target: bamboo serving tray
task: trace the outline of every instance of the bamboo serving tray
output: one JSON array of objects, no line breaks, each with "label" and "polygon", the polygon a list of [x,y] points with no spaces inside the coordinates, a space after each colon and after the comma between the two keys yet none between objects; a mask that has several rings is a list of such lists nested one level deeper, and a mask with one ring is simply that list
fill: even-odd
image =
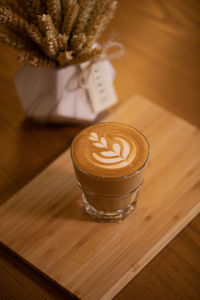
[{"label": "bamboo serving tray", "polygon": [[200,212],[200,131],[194,126],[139,96],[130,98],[105,120],[122,122],[137,128],[145,134],[151,144],[151,157],[146,172],[146,178],[138,200],[136,211],[121,223],[98,223],[94,221],[83,211],[80,193],[76,183],[69,152],[63,154],[13,197],[0,207],[0,241],[38,270],[81,299],[111,299],[187,225]]}]

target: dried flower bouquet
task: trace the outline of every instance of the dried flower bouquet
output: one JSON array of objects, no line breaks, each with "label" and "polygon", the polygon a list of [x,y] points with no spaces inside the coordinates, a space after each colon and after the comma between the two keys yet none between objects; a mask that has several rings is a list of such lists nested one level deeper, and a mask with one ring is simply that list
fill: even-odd
[{"label": "dried flower bouquet", "polygon": [[97,57],[101,54],[101,48],[97,46],[93,46],[95,42],[99,37],[114,14],[117,4],[117,0],[24,0],[10,0],[6,1],[0,0],[0,41],[4,42],[19,51],[18,59],[34,67],[51,67],[49,68],[65,67],[71,65],[79,64]]}]

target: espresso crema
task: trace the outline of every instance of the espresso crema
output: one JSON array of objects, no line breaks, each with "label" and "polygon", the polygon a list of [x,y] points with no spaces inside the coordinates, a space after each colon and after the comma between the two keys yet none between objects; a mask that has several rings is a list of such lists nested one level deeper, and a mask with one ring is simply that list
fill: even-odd
[{"label": "espresso crema", "polygon": [[149,153],[149,145],[145,137],[136,129],[120,123],[109,123],[99,123],[87,128],[77,135],[73,141],[72,148],[71,147],[74,162],[80,169],[89,174],[106,178],[111,178],[129,175],[142,168],[147,161]]}]

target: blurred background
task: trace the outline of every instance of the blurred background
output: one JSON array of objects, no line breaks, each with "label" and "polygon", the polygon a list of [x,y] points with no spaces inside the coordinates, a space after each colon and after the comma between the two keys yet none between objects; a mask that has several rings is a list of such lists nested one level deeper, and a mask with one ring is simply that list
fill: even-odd
[{"label": "blurred background", "polygon": [[[115,16],[101,38],[102,43],[114,38],[125,46],[125,56],[112,61],[116,71],[115,87],[120,102],[138,93],[169,110],[197,126],[200,124],[200,0],[170,0],[166,1],[160,0],[143,0],[139,1],[129,0],[121,0]],[[75,133],[80,130],[80,126],[56,126],[50,125],[46,126],[32,123],[26,120],[13,84],[13,78],[23,65],[16,61],[16,52],[7,46],[0,43],[0,93],[1,97],[0,108],[0,134],[1,146],[0,150],[1,162],[0,180],[1,200],[6,199],[27,182],[58,155],[65,150]],[[11,185],[14,179],[15,185]]]},{"label": "blurred background", "polygon": [[117,61],[112,61],[117,71],[116,86],[118,94],[120,100],[124,100],[135,93],[139,93],[168,109],[198,126],[200,125],[200,19],[200,1],[193,0],[189,1],[171,0],[166,1],[154,0],[146,0],[136,1],[124,0],[119,2],[119,6],[116,15],[106,33],[109,37],[109,30],[119,36],[119,40],[125,47],[125,56]]},{"label": "blurred background", "polygon": [[[120,103],[133,95],[138,93],[183,118],[196,126],[200,127],[200,0],[139,0],[120,0],[116,14],[101,38],[102,43],[113,38],[125,46],[125,55],[117,60],[113,60],[113,65],[116,71],[115,86]],[[0,158],[0,203],[4,202],[29,181],[68,147],[72,138],[83,126],[77,125],[40,125],[27,120],[22,109],[13,84],[14,77],[23,65],[16,61],[16,51],[0,43]]]}]

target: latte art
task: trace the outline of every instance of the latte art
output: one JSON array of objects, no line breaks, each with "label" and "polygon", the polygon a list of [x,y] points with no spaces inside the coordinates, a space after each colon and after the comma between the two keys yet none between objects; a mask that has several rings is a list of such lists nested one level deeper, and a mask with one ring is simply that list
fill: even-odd
[{"label": "latte art", "polygon": [[86,173],[102,177],[116,177],[125,176],[133,173],[143,166],[148,159],[149,149],[148,143],[144,136],[137,130],[124,124],[116,123],[111,123],[101,123],[93,125],[85,129],[75,137],[71,147],[71,151],[74,161],[80,169],[85,171]]},{"label": "latte art", "polygon": [[102,149],[100,150],[105,149],[104,151],[100,151],[99,154],[95,152],[92,153],[92,155],[95,159],[93,163],[98,166],[104,168],[111,169],[115,169],[124,167],[132,163],[136,155],[136,147],[134,143],[133,142],[129,142],[123,138],[121,137],[116,137],[113,139],[117,142],[112,143],[105,138],[106,137],[101,137],[99,138],[97,133],[95,132],[91,132],[89,138],[93,143],[94,147],[96,147]]},{"label": "latte art", "polygon": [[113,123],[109,122],[96,124],[89,127],[80,132],[73,140],[71,146],[71,156],[78,185],[82,192],[82,198],[85,210],[88,214],[99,221],[114,222],[120,221],[132,212],[135,208],[139,191],[144,180],[144,170],[149,158],[149,154],[150,150],[148,142],[142,133],[136,129],[121,123]]}]

